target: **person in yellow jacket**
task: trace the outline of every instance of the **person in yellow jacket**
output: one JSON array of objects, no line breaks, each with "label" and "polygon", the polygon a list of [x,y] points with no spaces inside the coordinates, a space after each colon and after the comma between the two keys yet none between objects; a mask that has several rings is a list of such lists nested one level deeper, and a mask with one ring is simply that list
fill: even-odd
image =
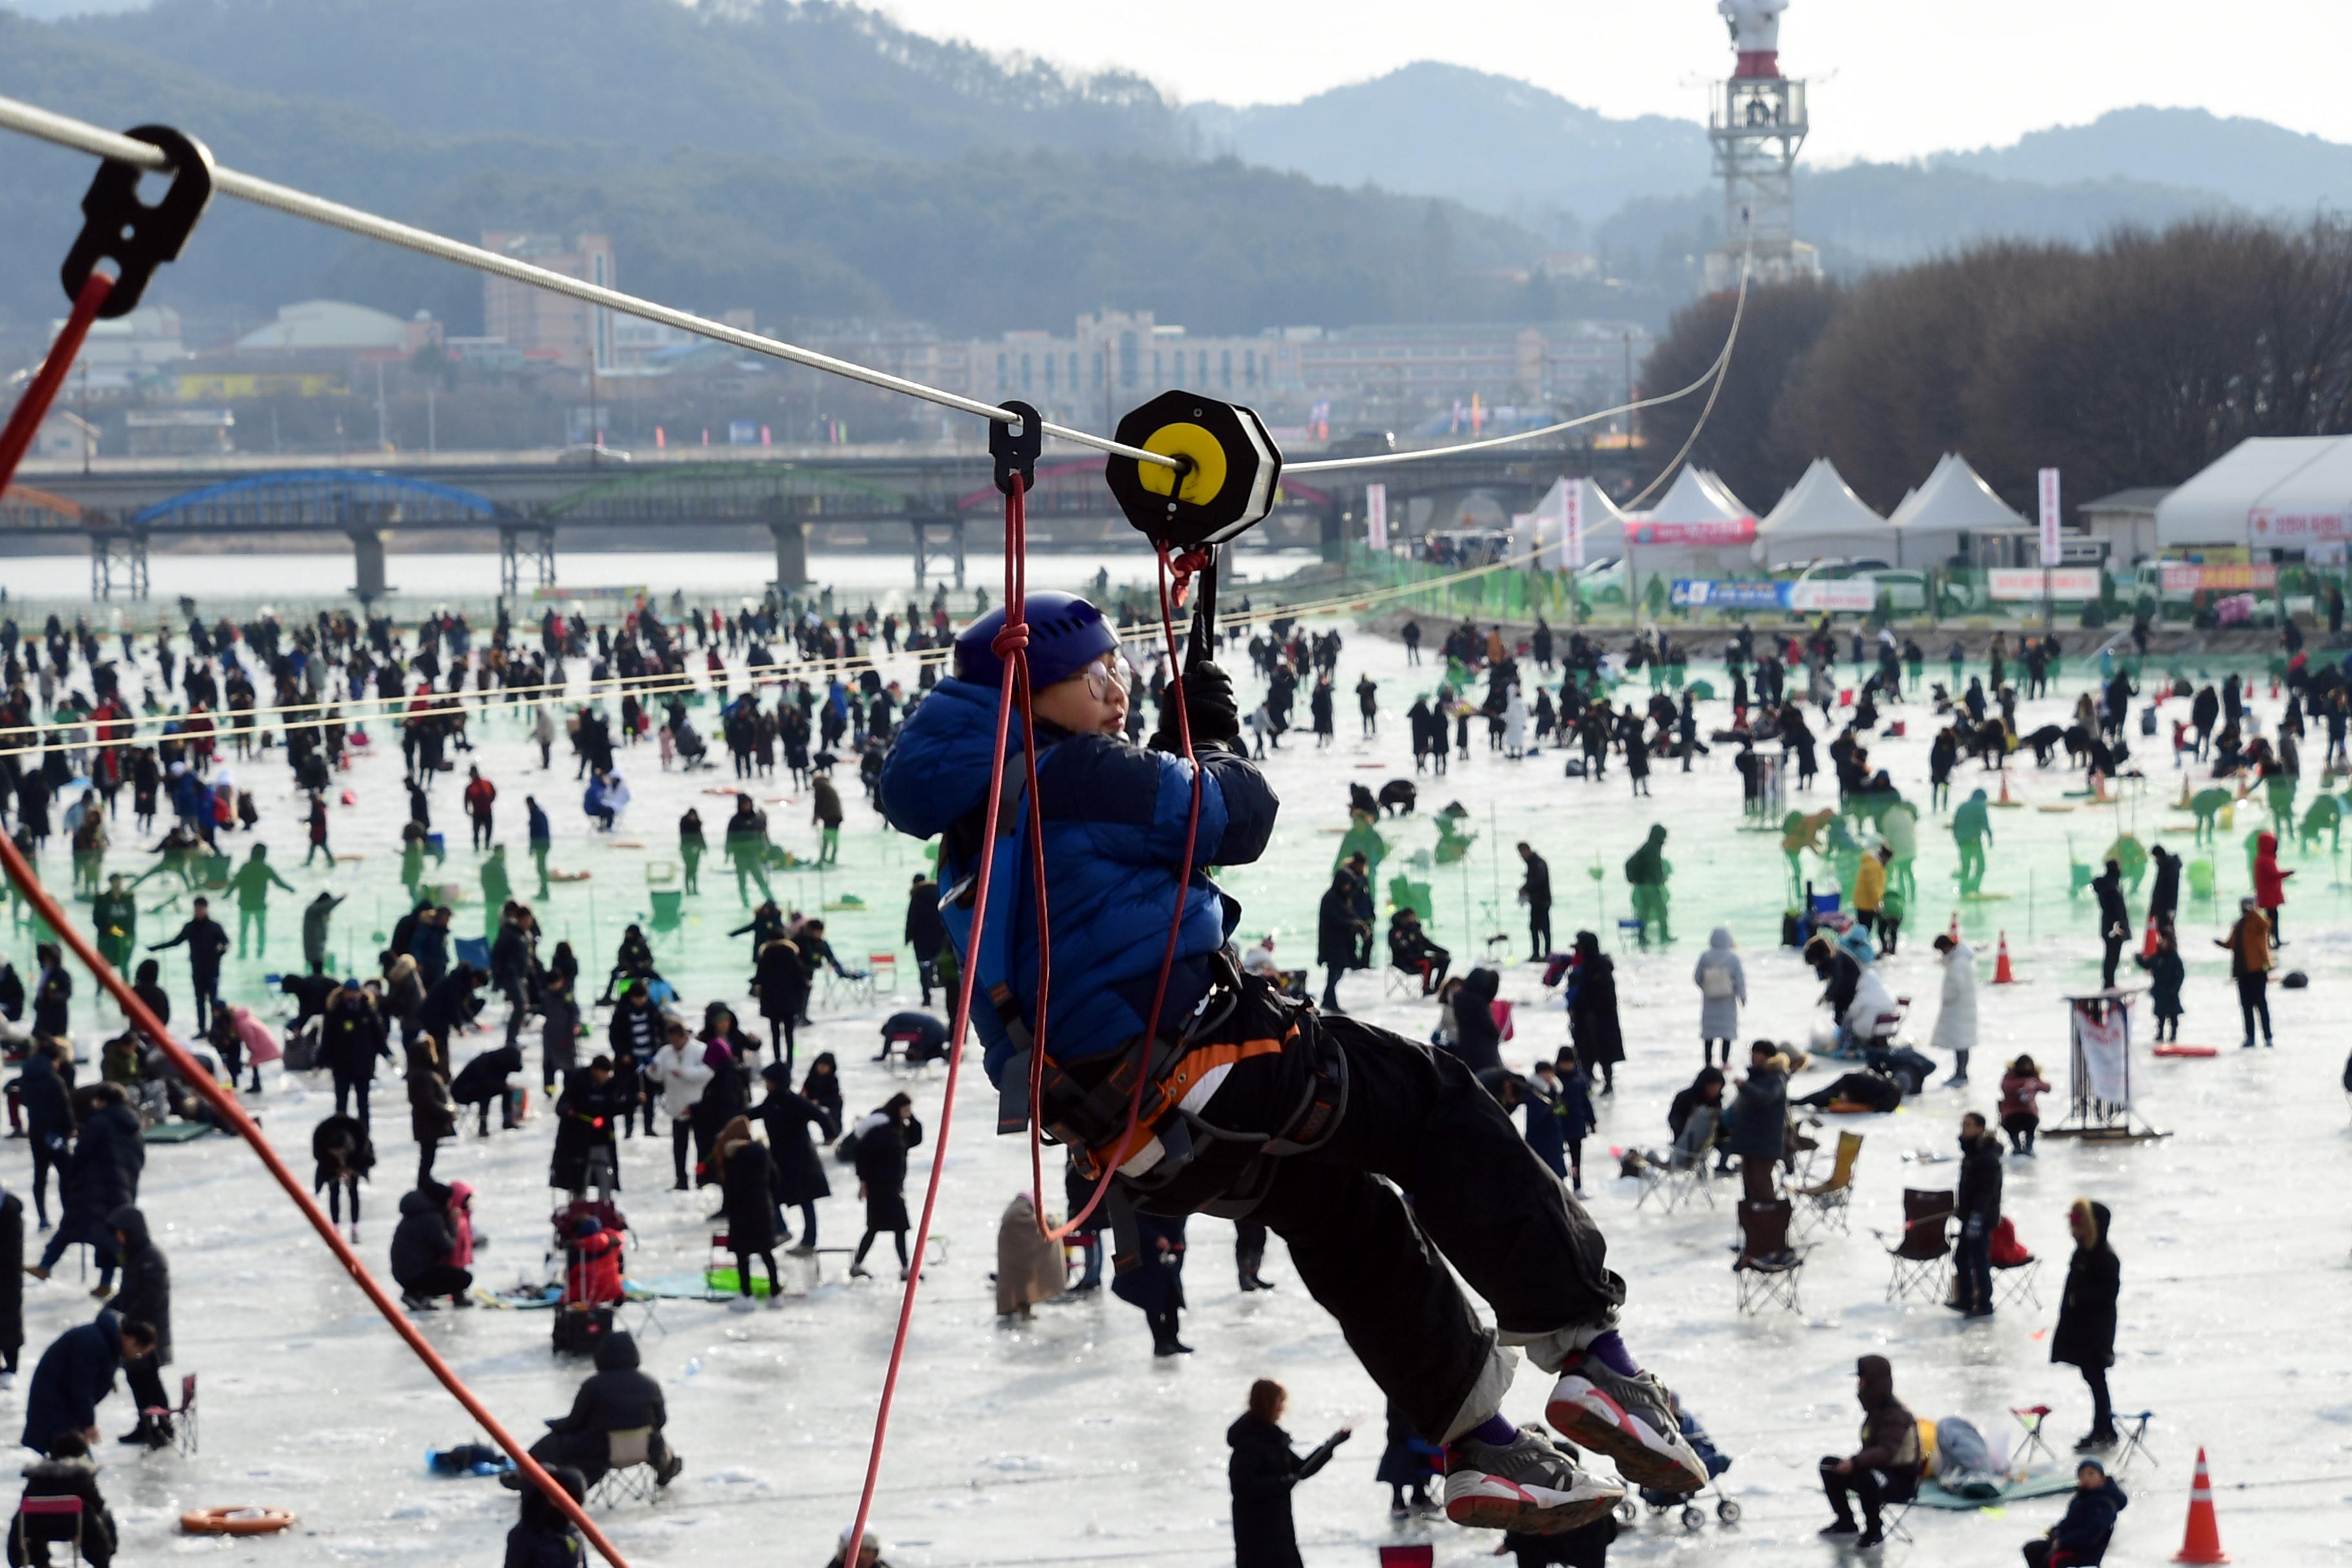
[{"label": "person in yellow jacket", "polygon": [[1887,887],[1887,865],[1892,857],[1892,847],[1882,844],[1874,851],[1864,853],[1859,862],[1853,894],[1853,900],[1857,923],[1865,931],[1875,936]]}]

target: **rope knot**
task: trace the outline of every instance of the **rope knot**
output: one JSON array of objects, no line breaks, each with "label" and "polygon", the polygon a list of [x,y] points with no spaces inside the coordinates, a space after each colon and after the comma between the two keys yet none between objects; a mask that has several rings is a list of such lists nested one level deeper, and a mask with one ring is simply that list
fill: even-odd
[{"label": "rope knot", "polygon": [[1026,622],[1008,622],[992,641],[992,649],[1001,660],[1015,651],[1026,649],[1030,639],[1030,629]]}]

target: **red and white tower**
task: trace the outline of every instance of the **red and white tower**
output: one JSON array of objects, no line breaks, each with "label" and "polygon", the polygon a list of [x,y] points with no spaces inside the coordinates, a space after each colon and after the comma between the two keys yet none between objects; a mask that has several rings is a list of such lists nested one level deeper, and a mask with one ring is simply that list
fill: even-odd
[{"label": "red and white tower", "polygon": [[1795,238],[1793,217],[1793,165],[1808,130],[1805,82],[1782,76],[1779,59],[1779,26],[1790,0],[1719,0],[1717,8],[1727,23],[1736,56],[1733,74],[1712,87],[1709,132],[1717,174],[1726,183],[1723,244],[1707,258],[1706,280],[1710,291],[1736,287],[1744,258],[1756,282],[1819,273],[1818,251]]}]

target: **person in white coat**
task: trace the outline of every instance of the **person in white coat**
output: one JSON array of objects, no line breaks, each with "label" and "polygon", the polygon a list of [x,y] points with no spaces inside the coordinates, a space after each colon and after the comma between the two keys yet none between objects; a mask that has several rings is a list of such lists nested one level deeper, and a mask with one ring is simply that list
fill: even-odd
[{"label": "person in white coat", "polygon": [[1939,1011],[1931,1041],[1931,1048],[1951,1051],[1955,1059],[1954,1070],[1947,1080],[1948,1087],[1967,1084],[1970,1053],[1977,1043],[1977,984],[1972,949],[1965,942],[1948,933],[1936,938],[1934,944],[1945,965]]},{"label": "person in white coat", "polygon": [[1722,1066],[1728,1068],[1733,1043],[1738,1037],[1739,1009],[1747,1002],[1744,970],[1727,927],[1717,926],[1711,934],[1707,949],[1697,958],[1693,979],[1702,996],[1701,1031],[1703,1046],[1703,1067],[1715,1065],[1714,1047],[1719,1042],[1722,1047]]},{"label": "person in white coat", "polygon": [[1517,759],[1525,756],[1528,711],[1521,688],[1515,682],[1507,688],[1505,712],[1505,750],[1507,757]]},{"label": "person in white coat", "polygon": [[694,1039],[684,1022],[673,1018],[667,1025],[667,1043],[656,1050],[646,1071],[659,1089],[662,1110],[671,1119],[676,1191],[690,1190],[688,1156],[693,1142],[693,1112],[715,1070],[705,1059],[704,1043]]}]

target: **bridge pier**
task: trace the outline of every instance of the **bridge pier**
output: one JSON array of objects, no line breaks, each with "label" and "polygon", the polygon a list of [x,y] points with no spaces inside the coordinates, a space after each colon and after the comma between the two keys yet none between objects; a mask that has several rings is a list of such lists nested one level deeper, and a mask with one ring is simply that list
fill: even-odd
[{"label": "bridge pier", "polygon": [[1347,553],[1347,515],[1339,502],[1335,500],[1320,509],[1318,515],[1320,555],[1327,563],[1344,563]]},{"label": "bridge pier", "polygon": [[116,584],[116,569],[119,563],[123,574],[122,585],[128,597],[134,602],[144,602],[150,595],[146,539],[142,533],[113,534],[92,532],[89,536],[91,564],[91,596],[94,601],[111,600]]},{"label": "bridge pier", "polygon": [[499,532],[500,565],[500,597],[520,598],[524,549],[521,537],[526,531],[533,536],[529,550],[532,560],[536,588],[553,587],[556,582],[554,550],[555,530],[542,521],[524,527],[503,527]]},{"label": "bridge pier", "polygon": [[[935,560],[951,567],[953,586],[960,591],[965,586],[966,566],[964,518],[960,514],[938,517],[918,517],[910,520],[912,530],[915,586],[919,591],[926,585],[928,574]],[[934,541],[933,529],[945,529],[947,536],[944,541]]]},{"label": "bridge pier", "polygon": [[779,591],[803,588],[809,585],[807,525],[799,520],[771,517],[769,524],[774,544],[775,584]]},{"label": "bridge pier", "polygon": [[364,605],[389,595],[383,535],[373,530],[353,529],[347,533],[354,548],[355,579],[352,593]]}]

